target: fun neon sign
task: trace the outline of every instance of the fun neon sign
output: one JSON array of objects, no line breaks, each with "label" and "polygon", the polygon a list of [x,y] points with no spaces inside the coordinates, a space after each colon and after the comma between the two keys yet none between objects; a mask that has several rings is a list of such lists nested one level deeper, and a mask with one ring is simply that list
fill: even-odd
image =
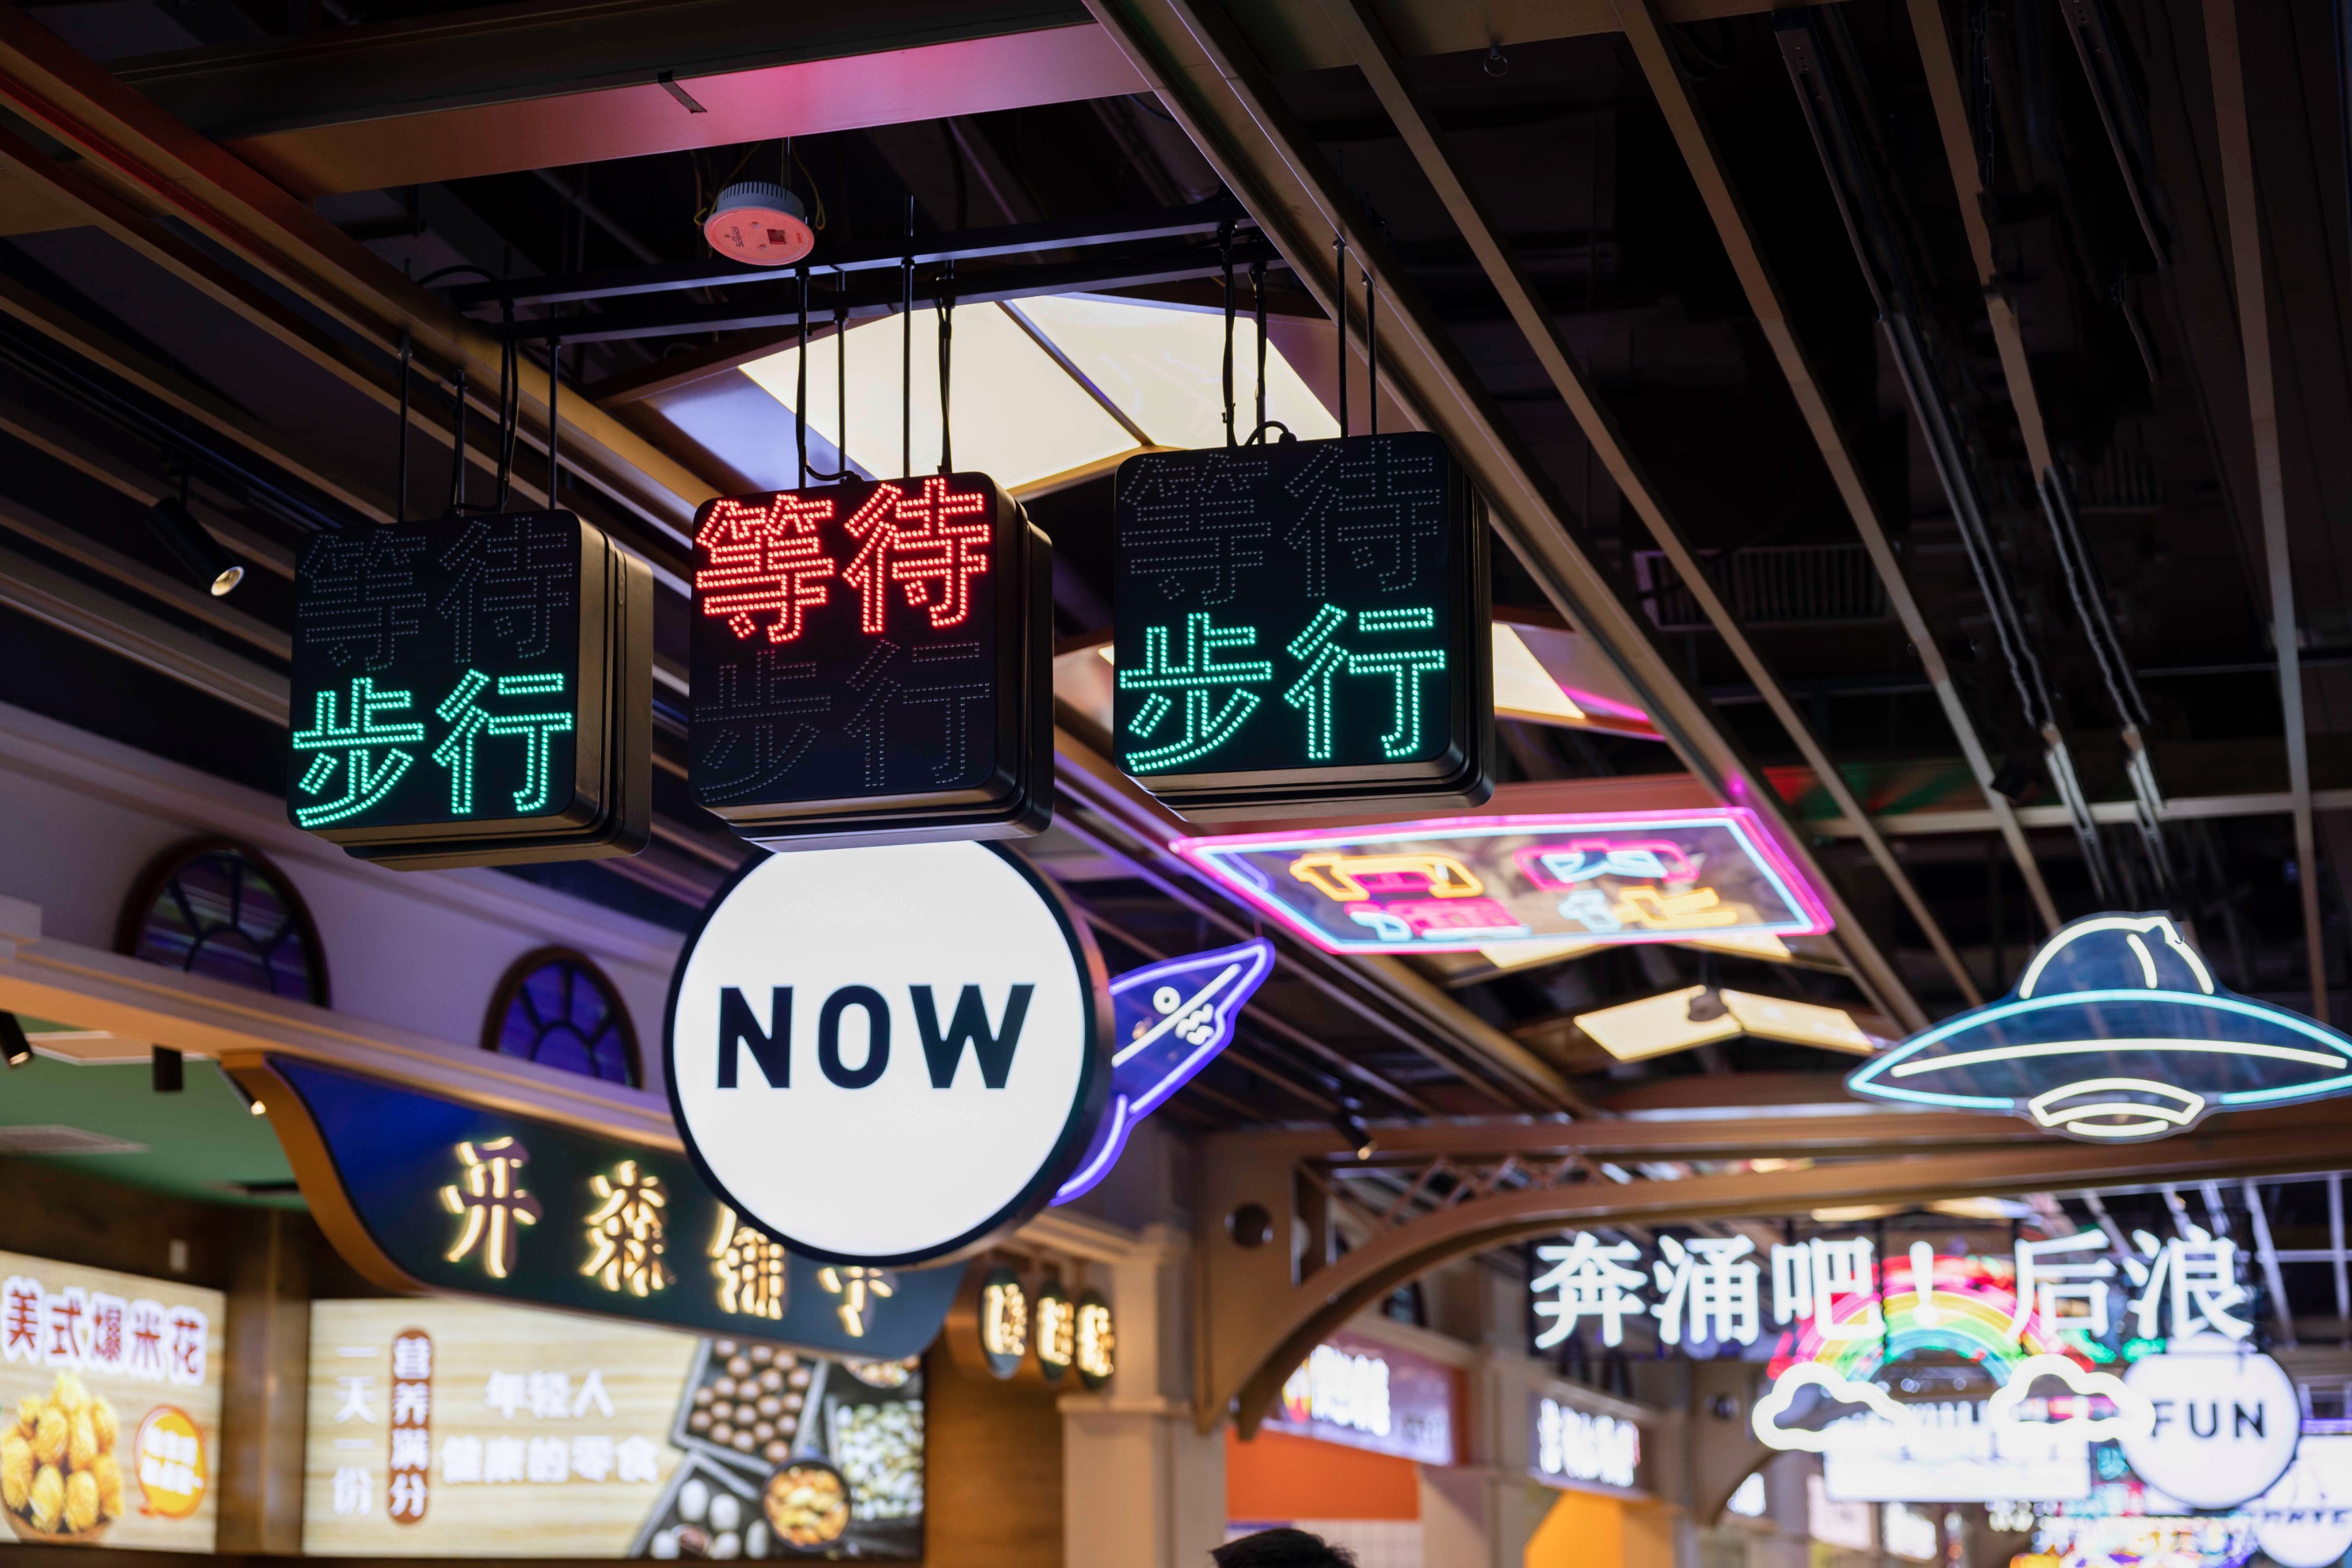
[{"label": "fun neon sign", "polygon": [[1849,1076],[1846,1087],[1858,1095],[1908,1103],[2014,1114],[2078,1141],[2106,1142],[2146,1141],[2183,1131],[2214,1110],[2321,1099],[2352,1090],[2352,1038],[2285,1008],[2222,989],[2167,914],[2101,914],[2074,922],[2053,934],[2002,1000],[1956,1016],[1875,1058]]},{"label": "fun neon sign", "polygon": [[1441,819],[1331,834],[1259,834],[1179,839],[1172,847],[1245,900],[1321,947],[1334,952],[1462,950],[1567,939],[1612,943],[1678,941],[1696,936],[1819,934],[1832,925],[1825,905],[1748,809],[1732,807],[1707,811]]}]

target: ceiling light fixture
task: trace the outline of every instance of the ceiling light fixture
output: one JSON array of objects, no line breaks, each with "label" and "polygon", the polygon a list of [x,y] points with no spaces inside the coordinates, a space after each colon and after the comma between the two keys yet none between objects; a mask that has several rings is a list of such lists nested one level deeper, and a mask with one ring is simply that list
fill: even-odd
[{"label": "ceiling light fixture", "polygon": [[159,499],[146,514],[151,531],[171,559],[195,585],[216,596],[226,595],[240,584],[246,569],[230,556],[194,514],[184,496]]},{"label": "ceiling light fixture", "polygon": [[730,185],[719,193],[702,230],[715,252],[739,261],[767,267],[789,266],[807,256],[814,246],[814,233],[800,198],[778,184],[751,180]]},{"label": "ceiling light fixture", "polygon": [[242,1082],[233,1075],[225,1074],[230,1083],[246,1104],[250,1116],[260,1117],[267,1115],[267,1106],[259,1098],[247,1089]]}]

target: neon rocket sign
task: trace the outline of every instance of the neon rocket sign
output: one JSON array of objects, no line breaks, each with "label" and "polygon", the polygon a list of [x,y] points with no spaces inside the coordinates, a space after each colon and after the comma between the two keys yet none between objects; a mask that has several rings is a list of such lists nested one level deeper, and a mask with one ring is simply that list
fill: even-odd
[{"label": "neon rocket sign", "polygon": [[1818,934],[1832,925],[1824,904],[1746,808],[1699,811],[1443,819],[1331,834],[1258,834],[1178,840],[1172,847],[1245,900],[1333,952],[1446,951],[1565,940],[1615,943],[1677,941],[1698,935]]},{"label": "neon rocket sign", "polygon": [[2097,915],[2064,926],[2037,952],[2008,995],[1914,1037],[1849,1075],[1846,1086],[1858,1096],[2021,1116],[2068,1137],[2099,1142],[2145,1141],[2183,1131],[2214,1110],[2323,1099],[2352,1089],[2352,1038],[2284,1008],[2222,989],[2168,915]]},{"label": "neon rocket sign", "polygon": [[1056,1194],[1055,1204],[1066,1204],[1095,1187],[1115,1165],[1136,1125],[1194,1077],[1230,1043],[1243,1006],[1270,972],[1274,959],[1273,944],[1262,938],[1234,946],[1160,962],[1118,976],[1108,987],[1114,1012],[1114,1038],[1120,1042],[1114,1057],[1111,1101],[1083,1162]]}]

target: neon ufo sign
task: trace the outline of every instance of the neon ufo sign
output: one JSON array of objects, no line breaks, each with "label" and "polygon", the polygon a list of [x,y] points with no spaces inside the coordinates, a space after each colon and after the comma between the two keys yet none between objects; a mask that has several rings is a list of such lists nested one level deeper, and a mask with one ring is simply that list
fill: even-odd
[{"label": "neon ufo sign", "polygon": [[1747,936],[1817,934],[1832,929],[1825,905],[1747,808],[1729,807],[1705,810],[1447,818],[1327,832],[1254,834],[1180,839],[1171,847],[1242,898],[1326,951],[1340,953],[1474,950],[1573,939],[1603,944]]},{"label": "neon ufo sign", "polygon": [[2015,1114],[2074,1139],[2101,1142],[2145,1141],[2186,1131],[2211,1111],[2321,1099],[2352,1089],[2352,1038],[2284,1008],[2222,989],[2168,915],[2101,914],[2070,923],[2043,944],[2005,998],[1957,1016],[1880,1056],[1848,1076],[1847,1088],[1857,1095],[1916,1104]]}]

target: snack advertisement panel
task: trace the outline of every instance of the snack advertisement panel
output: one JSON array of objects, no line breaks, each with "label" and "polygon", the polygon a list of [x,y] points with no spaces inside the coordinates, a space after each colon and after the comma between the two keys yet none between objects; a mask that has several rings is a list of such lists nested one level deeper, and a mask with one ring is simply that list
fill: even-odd
[{"label": "snack advertisement panel", "polygon": [[12,1541],[208,1552],[215,1549],[225,1300],[220,1292],[0,1251],[0,1506]]},{"label": "snack advertisement panel", "polygon": [[313,1303],[304,1488],[304,1552],[318,1555],[919,1561],[922,1547],[924,1400],[921,1373],[911,1363],[823,1360],[763,1342],[690,1334],[484,1303],[412,1299]]}]

